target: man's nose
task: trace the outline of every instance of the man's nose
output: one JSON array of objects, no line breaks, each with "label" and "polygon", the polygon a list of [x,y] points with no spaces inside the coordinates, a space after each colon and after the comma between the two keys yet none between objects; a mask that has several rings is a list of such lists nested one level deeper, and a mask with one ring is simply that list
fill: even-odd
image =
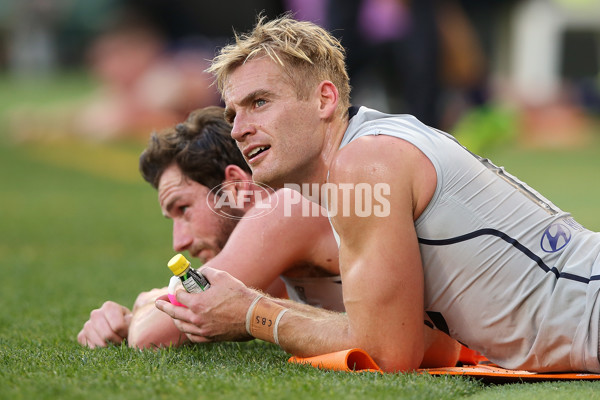
[{"label": "man's nose", "polygon": [[253,126],[250,122],[246,115],[242,113],[238,113],[234,118],[232,126],[231,137],[235,140],[239,142],[244,141],[245,137],[253,132]]},{"label": "man's nose", "polygon": [[193,242],[193,238],[190,234],[186,224],[175,221],[173,223],[173,249],[177,252],[181,252],[189,248]]}]

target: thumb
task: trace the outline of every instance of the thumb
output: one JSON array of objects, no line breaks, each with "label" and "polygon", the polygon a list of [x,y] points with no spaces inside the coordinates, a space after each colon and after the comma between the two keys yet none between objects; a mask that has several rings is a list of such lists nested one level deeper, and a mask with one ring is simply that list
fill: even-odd
[{"label": "thumb", "polygon": [[188,307],[189,306],[191,301],[199,294],[197,293],[190,293],[185,290],[181,289],[180,289],[176,291],[176,296],[175,298],[178,304],[174,304],[176,305],[180,305],[184,307]]},{"label": "thumb", "polygon": [[125,313],[124,320],[127,326],[130,326],[132,318],[132,313],[127,313],[126,315]]},{"label": "thumb", "polygon": [[204,275],[211,285],[224,286],[239,285],[246,286],[244,283],[229,273],[225,271],[206,266],[200,268],[200,272]]},{"label": "thumb", "polygon": [[121,309],[122,317],[119,319],[110,319],[109,322],[113,331],[123,338],[126,338],[128,334],[129,328],[132,318],[132,312],[126,307],[122,306]]},{"label": "thumb", "polygon": [[224,271],[220,270],[207,266],[203,266],[198,270],[209,282],[212,286],[214,280],[215,281],[219,279],[218,278],[219,274],[224,273],[226,273]]}]

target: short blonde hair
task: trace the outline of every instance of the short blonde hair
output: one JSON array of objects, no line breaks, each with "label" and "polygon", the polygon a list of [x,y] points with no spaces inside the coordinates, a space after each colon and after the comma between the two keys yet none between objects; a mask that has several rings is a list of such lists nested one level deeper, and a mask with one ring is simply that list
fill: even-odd
[{"label": "short blonde hair", "polygon": [[330,79],[339,91],[340,106],[344,112],[350,105],[350,85],[345,63],[345,50],[339,41],[324,29],[310,22],[294,20],[288,13],[278,18],[268,22],[264,16],[258,16],[256,25],[250,33],[239,35],[235,33],[235,43],[225,46],[213,60],[211,65],[207,70],[215,75],[218,90],[222,93],[226,81],[231,73],[238,67],[250,59],[266,55],[279,64],[290,79],[296,89],[299,98],[307,98],[310,90],[321,81]]}]

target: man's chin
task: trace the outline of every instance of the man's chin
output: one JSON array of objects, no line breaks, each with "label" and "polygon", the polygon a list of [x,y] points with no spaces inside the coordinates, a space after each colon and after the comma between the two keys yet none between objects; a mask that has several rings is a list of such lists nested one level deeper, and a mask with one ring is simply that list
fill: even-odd
[{"label": "man's chin", "polygon": [[209,249],[205,249],[196,254],[196,258],[200,261],[201,264],[205,264],[216,256],[215,252]]},{"label": "man's chin", "polygon": [[197,257],[200,262],[201,265],[204,265],[215,257],[213,254],[207,254],[203,252],[200,252]]},{"label": "man's chin", "polygon": [[279,176],[273,174],[269,174],[253,173],[252,177],[253,181],[257,183],[262,185],[267,186],[273,189],[279,189],[284,187],[284,180]]}]

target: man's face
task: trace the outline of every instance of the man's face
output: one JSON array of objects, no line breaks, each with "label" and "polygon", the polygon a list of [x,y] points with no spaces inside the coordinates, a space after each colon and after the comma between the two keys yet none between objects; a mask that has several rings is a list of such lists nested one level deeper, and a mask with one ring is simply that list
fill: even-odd
[{"label": "man's face", "polygon": [[235,69],[228,78],[222,94],[226,104],[226,117],[233,125],[232,134],[251,169],[254,180],[275,187],[281,187],[286,183],[299,183],[309,180],[319,163],[323,139],[319,133],[320,121],[317,113],[320,99],[315,88],[307,99],[299,100],[293,85],[280,67],[266,56],[249,61]]},{"label": "man's face", "polygon": [[207,203],[207,197],[210,189],[190,179],[184,177],[180,169],[176,164],[171,164],[161,175],[158,186],[158,198],[163,215],[173,221],[173,247],[176,252],[188,251],[192,257],[197,257],[203,262],[208,261],[221,251],[236,225],[237,220],[222,217],[213,212]]}]

